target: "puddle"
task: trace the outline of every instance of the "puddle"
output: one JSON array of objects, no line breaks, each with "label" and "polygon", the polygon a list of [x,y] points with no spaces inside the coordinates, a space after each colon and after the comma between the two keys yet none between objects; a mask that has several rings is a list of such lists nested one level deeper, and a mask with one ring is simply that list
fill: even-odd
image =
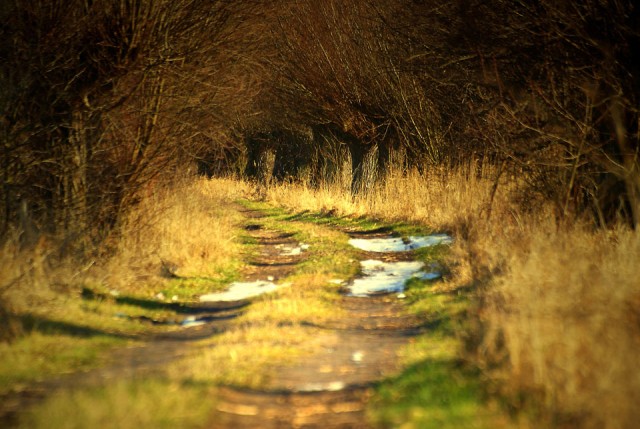
[{"label": "puddle", "polygon": [[349,295],[366,297],[374,294],[389,293],[400,293],[404,291],[406,281],[412,278],[426,279],[429,280],[438,278],[442,275],[437,272],[423,272],[424,263],[419,261],[384,262],[377,260],[366,260],[361,262],[362,271],[363,277],[355,279],[348,287],[349,291]]},{"label": "puddle", "polygon": [[282,244],[274,246],[279,250],[280,255],[285,256],[295,256],[299,255],[304,251],[308,250],[310,246],[304,243],[299,243],[299,245],[294,247]]},{"label": "puddle", "polygon": [[186,318],[179,324],[183,327],[191,327],[200,326],[206,324],[206,320],[198,318],[194,316],[190,316]]},{"label": "puddle", "polygon": [[167,319],[165,320],[155,319],[145,316],[131,316],[125,313],[119,312],[114,315],[114,318],[132,320],[149,323],[153,325],[176,326],[180,326],[185,328],[192,327],[201,326],[219,319],[215,317],[207,316],[202,317],[196,316],[189,316],[181,320],[182,321]]},{"label": "puddle", "polygon": [[432,246],[440,244],[450,244],[454,241],[448,234],[434,234],[426,236],[411,236],[407,239],[397,237],[364,239],[360,238],[353,238],[349,240],[349,244],[361,250],[372,252],[400,252],[414,250],[420,248]]},{"label": "puddle", "polygon": [[346,387],[345,383],[341,381],[331,381],[333,382],[320,383],[308,383],[295,390],[301,392],[336,392],[342,390]]},{"label": "puddle", "polygon": [[227,291],[202,295],[200,297],[201,302],[233,301],[237,301],[257,296],[263,294],[272,292],[288,285],[285,284],[281,285],[277,285],[271,281],[258,280],[253,282],[235,282],[230,285]]},{"label": "puddle", "polygon": [[[431,280],[439,278],[441,274],[436,271],[424,272],[424,262],[416,261],[385,262],[378,260],[366,260],[360,262],[363,276],[354,280],[348,287],[349,295],[366,297],[371,295],[385,293],[399,293],[398,298],[402,299],[406,281],[412,278]],[[402,252],[442,244],[452,244],[452,238],[446,234],[435,234],[427,236],[411,236],[407,239],[396,237],[362,239],[356,238],[349,239],[349,244],[361,250],[380,253],[395,252]]]}]

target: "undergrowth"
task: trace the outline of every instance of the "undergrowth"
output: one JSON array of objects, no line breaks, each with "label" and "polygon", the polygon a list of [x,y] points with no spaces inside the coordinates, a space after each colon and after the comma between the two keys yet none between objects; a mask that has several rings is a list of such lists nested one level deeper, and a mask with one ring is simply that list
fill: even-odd
[{"label": "undergrowth", "polygon": [[[343,191],[344,186],[326,186],[316,190],[293,184],[275,185],[267,191],[267,200],[295,211],[331,213],[338,217],[371,217],[388,221],[422,225],[453,234],[454,242],[443,269],[444,280],[436,285],[437,290],[472,297],[474,322],[467,327],[458,350],[459,358],[476,368],[484,381],[481,386],[483,392],[498,399],[523,427],[532,427],[633,428],[640,417],[636,404],[640,397],[640,376],[634,359],[640,351],[640,293],[639,234],[623,224],[608,230],[599,230],[587,219],[558,217],[555,207],[542,201],[526,203],[526,185],[516,177],[501,175],[492,165],[472,163],[468,166],[450,170],[435,168],[422,174],[393,172],[377,185],[354,199]],[[437,315],[439,310],[415,290],[412,309],[424,315]]]},{"label": "undergrowth", "polygon": [[[569,222],[556,219],[554,208],[542,203],[524,208],[518,178],[497,175],[492,165],[474,165],[468,169],[392,175],[355,199],[340,186],[315,189],[291,183],[266,187],[263,195],[271,209],[261,203],[245,203],[268,213],[264,222],[274,229],[284,224],[299,242],[308,242],[318,252],[286,280],[294,285],[257,301],[234,332],[220,338],[222,347],[202,358],[188,358],[190,377],[206,382],[261,383],[260,369],[305,349],[293,339],[269,337],[284,320],[304,339],[306,321],[321,321],[330,309],[336,287],[329,281],[347,278],[357,271],[356,259],[349,256],[345,236],[334,235],[333,229],[373,229],[388,225],[405,235],[434,231],[449,233],[455,238],[449,252],[433,249],[417,252],[420,260],[446,259],[438,268],[443,274],[442,281],[410,283],[407,292],[408,310],[425,317],[435,331],[412,344],[405,354],[408,371],[384,383],[378,392],[376,422],[407,427],[429,427],[431,420],[463,428],[470,416],[478,416],[476,422],[493,421],[497,403],[510,413],[520,427],[633,428],[640,417],[636,405],[640,400],[640,379],[635,358],[640,350],[640,291],[639,274],[640,237],[625,225],[599,231],[582,218]],[[250,255],[254,243],[241,231],[242,221],[220,203],[247,196],[248,184],[225,179],[187,183],[184,187],[151,196],[122,228],[126,232],[110,257],[79,267],[60,264],[56,272],[48,263],[52,243],[41,240],[30,258],[16,257],[18,251],[5,243],[2,269],[3,293],[15,314],[24,315],[38,303],[36,316],[112,333],[137,332],[142,328],[135,320],[114,320],[113,311],[125,307],[129,313],[168,317],[166,310],[117,301],[116,297],[156,302],[173,298],[188,299],[208,289],[217,290],[237,275],[241,259]],[[21,348],[24,362],[37,361],[37,345],[47,333],[29,327],[21,341],[2,347],[5,355]],[[36,370],[31,380],[74,367],[77,356],[54,369]],[[92,346],[110,348],[110,339],[99,335],[82,337]],[[218,361],[230,357],[239,370],[233,375],[221,372]],[[78,300],[83,286],[98,291],[104,300]],[[482,395],[489,399],[481,407],[469,404],[468,398]],[[457,382],[450,386],[438,385],[447,371]],[[55,318],[55,307],[75,309]],[[433,397],[449,397],[449,402],[434,406]],[[97,361],[95,356],[78,359],[87,365]],[[164,263],[169,267],[169,277],[162,269]]]}]

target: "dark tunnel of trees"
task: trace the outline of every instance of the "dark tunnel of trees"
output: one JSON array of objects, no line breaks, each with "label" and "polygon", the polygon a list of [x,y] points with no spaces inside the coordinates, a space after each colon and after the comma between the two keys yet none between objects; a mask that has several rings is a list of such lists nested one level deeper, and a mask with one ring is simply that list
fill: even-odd
[{"label": "dark tunnel of trees", "polygon": [[478,157],[526,178],[530,193],[555,201],[560,216],[589,212],[601,226],[622,217],[635,226],[640,222],[639,117],[640,70],[639,9],[632,1],[587,0],[582,2],[457,0],[449,2],[397,0],[253,0],[237,1],[215,0],[6,0],[0,6],[0,119],[1,231],[33,228],[77,240],[99,241],[137,201],[140,191],[164,182],[193,164],[204,175],[237,174],[259,181],[307,180],[313,187],[335,178],[344,159],[351,159],[353,194],[365,189],[364,160],[374,155],[380,178],[396,153],[402,155],[403,168],[424,171],[435,165],[456,166]]}]

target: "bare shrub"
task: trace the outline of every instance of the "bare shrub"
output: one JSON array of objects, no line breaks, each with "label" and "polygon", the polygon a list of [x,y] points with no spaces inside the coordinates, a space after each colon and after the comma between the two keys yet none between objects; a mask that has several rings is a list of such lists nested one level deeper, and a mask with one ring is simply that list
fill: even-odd
[{"label": "bare shrub", "polygon": [[210,52],[226,16],[217,3],[157,1],[93,2],[67,2],[30,0],[3,3],[0,51],[4,60],[0,72],[3,91],[0,97],[2,116],[2,215],[4,228],[15,222],[19,202],[26,199],[41,230],[66,236],[77,244],[77,251],[90,248],[98,230],[114,226],[119,214],[131,206],[138,187],[163,171],[179,153],[188,152],[189,141],[185,139],[184,110],[176,111],[172,99],[194,89],[194,80],[178,82],[171,72],[203,52],[201,46],[205,41]]}]

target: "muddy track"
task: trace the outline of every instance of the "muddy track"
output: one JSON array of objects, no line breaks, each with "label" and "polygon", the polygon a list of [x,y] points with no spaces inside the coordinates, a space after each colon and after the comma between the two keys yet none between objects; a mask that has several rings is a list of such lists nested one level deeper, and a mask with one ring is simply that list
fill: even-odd
[{"label": "muddy track", "polygon": [[[101,367],[55,377],[0,395],[0,427],[11,427],[17,424],[21,414],[30,407],[38,403],[56,391],[62,389],[96,386],[107,384],[117,380],[130,379],[159,374],[167,364],[192,352],[195,341],[210,337],[226,330],[231,320],[239,316],[248,302],[237,302],[218,305],[206,303],[194,303],[186,305],[167,304],[167,308],[172,306],[181,321],[188,317],[205,323],[201,325],[167,332],[132,335],[117,335],[121,337],[140,341],[134,345],[117,348],[110,353]],[[150,325],[170,323],[167,320],[139,320]]]},{"label": "muddy track", "polygon": [[[146,333],[131,335],[113,334],[119,337],[139,341],[136,345],[114,349],[99,368],[67,374],[42,381],[0,395],[0,427],[12,427],[18,423],[21,413],[40,402],[58,390],[105,385],[116,380],[124,380],[162,374],[166,365],[196,351],[195,341],[211,337],[227,330],[233,319],[237,318],[250,303],[249,298],[237,301],[173,303],[156,302],[153,307],[175,312],[175,316],[161,320],[144,317],[129,318],[150,326],[159,325],[176,325],[176,330],[161,332],[151,330]],[[250,222],[251,218],[259,219],[262,215],[258,212],[245,213],[250,221],[245,228],[256,241],[259,246],[259,253],[248,261],[248,266],[243,273],[243,280],[250,281],[269,278],[275,281],[290,274],[304,257],[300,255],[282,255],[283,247],[297,245],[291,234],[263,230],[261,226]],[[84,299],[112,300],[132,304],[149,305],[149,301],[91,294]],[[193,327],[180,323],[188,320],[194,322]]]},{"label": "muddy track", "polygon": [[[353,297],[345,295],[339,296],[338,303],[343,311],[335,312],[341,316],[324,322],[312,340],[317,345],[315,354],[293,365],[279,367],[263,390],[251,390],[227,386],[220,389],[215,413],[212,417],[209,428],[370,428],[366,415],[366,407],[374,386],[388,376],[399,370],[397,352],[421,330],[424,322],[415,317],[404,315],[402,310],[403,302],[394,294],[385,294],[369,297]],[[375,258],[390,261],[412,260],[412,252],[388,254],[361,252],[360,259]],[[272,251],[262,267],[280,267],[289,266],[289,262],[283,257]],[[380,229],[372,232],[344,231],[355,237],[389,237],[389,231]],[[281,240],[287,241],[289,237],[273,237],[258,242],[268,246]],[[256,219],[262,215],[258,212],[244,211],[246,216]],[[256,223],[249,229],[253,232],[262,230]]]},{"label": "muddy track", "polygon": [[[315,337],[308,339],[316,345],[314,355],[295,364],[277,368],[263,390],[250,390],[229,386],[219,388],[216,407],[208,426],[212,428],[369,428],[366,417],[366,405],[376,384],[398,370],[397,351],[422,329],[422,321],[402,313],[403,302],[394,294],[382,294],[365,298],[342,295],[336,300],[342,311],[335,312],[341,316],[323,322]],[[115,349],[103,367],[58,377],[0,397],[0,426],[9,427],[15,424],[21,412],[59,389],[103,385],[118,380],[136,378],[162,373],[167,364],[197,350],[195,341],[224,332],[251,301],[247,299],[230,302],[174,303],[158,304],[175,312],[177,321],[188,317],[203,324],[168,332],[136,336],[142,343],[130,347]],[[267,280],[276,282],[290,275],[306,257],[306,252],[294,252],[300,245],[290,233],[267,230],[260,219],[266,216],[262,212],[235,207],[246,217],[245,231],[257,245],[256,252],[250,257],[242,274],[243,281]],[[375,258],[387,261],[412,260],[411,252],[387,254],[360,252],[359,259]],[[343,231],[353,237],[388,237],[390,232],[386,228],[373,231]],[[162,325],[172,321],[148,319],[140,322]]]}]

